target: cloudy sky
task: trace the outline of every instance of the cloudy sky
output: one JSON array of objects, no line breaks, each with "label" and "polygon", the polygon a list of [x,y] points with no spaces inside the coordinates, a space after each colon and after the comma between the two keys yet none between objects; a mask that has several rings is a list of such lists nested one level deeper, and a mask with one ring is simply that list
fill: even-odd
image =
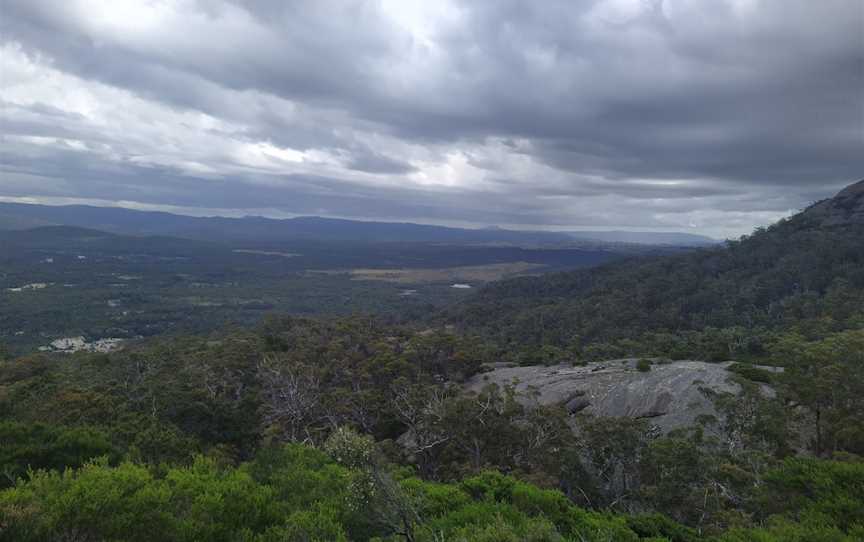
[{"label": "cloudy sky", "polygon": [[0,200],[58,203],[91,203],[207,214],[316,215],[463,225],[561,229],[609,228],[692,231],[721,237],[746,233],[864,177],[864,3],[860,0],[472,0],[468,1],[106,0],[0,0]]}]

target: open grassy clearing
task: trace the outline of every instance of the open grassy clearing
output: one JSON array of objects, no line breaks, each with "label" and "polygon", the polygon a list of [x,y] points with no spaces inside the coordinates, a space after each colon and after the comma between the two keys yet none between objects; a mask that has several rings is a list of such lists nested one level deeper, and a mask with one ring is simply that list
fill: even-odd
[{"label": "open grassy clearing", "polygon": [[517,275],[535,272],[547,266],[541,264],[522,262],[511,262],[473,266],[465,266],[435,269],[353,269],[348,272],[354,280],[366,280],[392,282],[402,284],[414,284],[448,282],[489,282]]}]

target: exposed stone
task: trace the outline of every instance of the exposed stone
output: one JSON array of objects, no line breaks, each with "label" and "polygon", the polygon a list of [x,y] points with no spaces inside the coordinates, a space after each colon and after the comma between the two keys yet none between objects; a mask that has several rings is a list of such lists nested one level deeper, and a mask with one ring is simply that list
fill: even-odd
[{"label": "exposed stone", "polygon": [[579,412],[590,406],[590,401],[583,397],[579,397],[572,399],[565,404],[565,407],[570,414],[574,414]]},{"label": "exposed stone", "polygon": [[[624,359],[574,367],[569,365],[514,367],[499,367],[474,377],[465,384],[469,390],[478,391],[490,383],[502,386],[513,384],[518,392],[536,391],[533,399],[527,398],[532,394],[526,394],[526,401],[535,400],[542,404],[563,404],[570,414],[582,412],[605,417],[627,417],[648,419],[663,433],[695,424],[701,415],[718,416],[712,400],[702,390],[718,393],[740,393],[741,387],[732,379],[733,375],[727,368],[733,363],[710,363],[695,361],[679,361],[653,364],[650,371],[644,372],[636,370],[636,359]],[[766,385],[760,385],[763,394],[773,396],[774,390]]]}]

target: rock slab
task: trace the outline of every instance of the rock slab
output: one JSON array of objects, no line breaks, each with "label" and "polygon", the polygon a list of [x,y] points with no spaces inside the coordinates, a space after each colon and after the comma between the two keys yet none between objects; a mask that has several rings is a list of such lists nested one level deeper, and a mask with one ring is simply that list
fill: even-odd
[{"label": "rock slab", "polygon": [[[635,358],[592,363],[585,366],[558,365],[550,366],[504,367],[500,366],[474,376],[465,384],[468,390],[479,391],[487,385],[494,383],[501,387],[512,384],[519,393],[525,395],[524,401],[536,400],[540,404],[562,404],[572,413],[582,412],[603,417],[626,417],[647,419],[663,434],[675,429],[694,425],[702,415],[719,416],[716,409],[706,390],[717,393],[741,393],[741,386],[732,379],[733,373],[728,370],[732,363],[709,363],[697,361],[679,361],[653,364],[649,372],[637,371]],[[762,393],[769,396],[774,394],[772,387],[761,385]]]}]

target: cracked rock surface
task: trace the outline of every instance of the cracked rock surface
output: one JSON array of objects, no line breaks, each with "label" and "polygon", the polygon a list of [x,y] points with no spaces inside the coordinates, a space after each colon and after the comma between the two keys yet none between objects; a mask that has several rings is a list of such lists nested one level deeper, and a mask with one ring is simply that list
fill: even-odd
[{"label": "cracked rock surface", "polygon": [[[475,375],[466,384],[467,389],[477,391],[492,383],[502,386],[512,385],[522,394],[534,395],[534,399],[541,404],[562,404],[572,413],[582,412],[603,417],[622,417],[645,418],[662,433],[695,424],[698,417],[705,415],[718,416],[713,402],[703,390],[708,390],[718,393],[740,393],[741,387],[731,378],[733,374],[728,369],[733,362],[711,363],[696,361],[678,361],[653,364],[649,372],[637,371],[635,358],[591,363],[585,366],[562,365],[518,367],[497,366],[485,373]],[[762,394],[773,395],[774,390],[767,385],[761,385]]]}]

